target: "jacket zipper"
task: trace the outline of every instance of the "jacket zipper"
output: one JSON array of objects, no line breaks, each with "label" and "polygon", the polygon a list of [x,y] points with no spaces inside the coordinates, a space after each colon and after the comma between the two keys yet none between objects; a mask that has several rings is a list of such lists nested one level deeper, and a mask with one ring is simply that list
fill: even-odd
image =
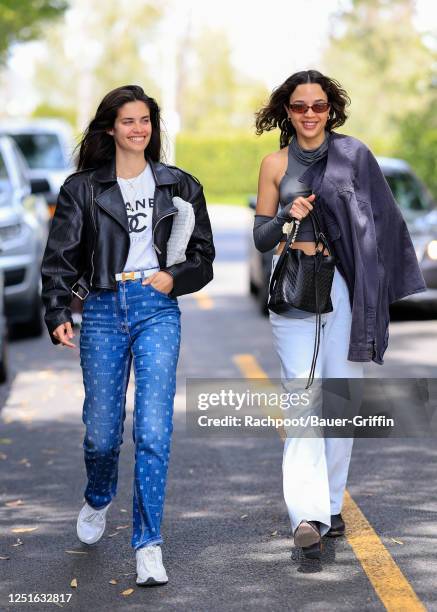
[{"label": "jacket zipper", "polygon": [[163,252],[159,249],[155,243],[155,232],[158,225],[162,220],[177,213],[177,211],[175,211],[165,215],[158,219],[153,230],[152,237],[152,241],[153,247],[158,254],[161,255],[162,253]]},{"label": "jacket zipper", "polygon": [[91,271],[90,284],[90,288],[91,290],[94,273],[94,261],[93,263],[95,249],[95,245],[97,238],[97,231],[96,224],[94,216],[94,202],[93,187],[92,182],[90,179],[91,195],[91,215],[95,233],[93,244],[93,248],[91,258]]}]

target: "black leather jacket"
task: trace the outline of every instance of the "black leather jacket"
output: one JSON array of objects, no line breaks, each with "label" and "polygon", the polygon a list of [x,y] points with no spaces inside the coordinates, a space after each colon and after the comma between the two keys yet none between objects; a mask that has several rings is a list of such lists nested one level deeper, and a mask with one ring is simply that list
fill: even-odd
[{"label": "black leather jacket", "polygon": [[[122,271],[127,260],[130,243],[127,214],[116,176],[114,161],[100,168],[77,172],[66,179],[60,191],[41,267],[42,279],[42,297],[45,308],[45,320],[53,344],[60,344],[51,334],[61,323],[72,322],[70,306],[72,295],[72,288],[85,296],[88,289],[107,289],[116,290],[115,274]],[[207,284],[213,277],[212,263],[215,256],[214,244],[202,186],[194,177],[178,168],[149,160],[156,184],[152,221],[153,243],[161,269],[171,274],[174,280],[174,287],[169,295],[173,297],[197,291]],[[195,227],[188,244],[185,262],[166,267],[167,241],[171,232],[173,216],[178,211],[171,201],[174,195],[192,203],[195,214]]]}]

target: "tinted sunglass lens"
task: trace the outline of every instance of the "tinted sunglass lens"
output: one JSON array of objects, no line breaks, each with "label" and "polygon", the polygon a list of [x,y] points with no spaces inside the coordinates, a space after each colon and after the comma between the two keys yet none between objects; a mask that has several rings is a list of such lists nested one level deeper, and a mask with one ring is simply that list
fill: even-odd
[{"label": "tinted sunglass lens", "polygon": [[313,105],[313,111],[317,113],[322,113],[327,111],[329,107],[329,103],[323,103],[317,103]]},{"label": "tinted sunglass lens", "polygon": [[[329,108],[330,104],[325,102],[319,102],[321,103],[316,103],[311,107],[315,113],[321,113],[326,112]],[[304,104],[290,104],[290,108],[293,112],[301,114],[306,113],[309,107]]]},{"label": "tinted sunglass lens", "polygon": [[302,104],[292,104],[291,103],[290,108],[292,111],[293,112],[303,114],[301,113],[307,112],[305,111],[309,108],[306,105]]}]

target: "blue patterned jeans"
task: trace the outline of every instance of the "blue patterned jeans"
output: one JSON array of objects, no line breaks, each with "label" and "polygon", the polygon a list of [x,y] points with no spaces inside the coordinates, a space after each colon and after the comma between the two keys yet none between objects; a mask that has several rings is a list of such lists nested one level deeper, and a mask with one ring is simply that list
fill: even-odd
[{"label": "blue patterned jeans", "polygon": [[137,549],[143,546],[162,542],[160,531],[165,493],[165,488],[172,430],[173,405],[176,385],[176,372],[180,342],[180,312],[177,300],[157,291],[149,285],[142,285],[140,280],[117,282],[117,291],[107,290],[92,291],[84,302],[80,340],[80,353],[85,393],[83,419],[86,429],[83,446],[88,480],[84,495],[88,504],[97,510],[104,507],[117,495],[118,461],[124,428],[126,395],[132,360],[135,374],[135,399],[133,425],[133,438],[135,445],[135,466],[133,496],[133,523],[132,546]]}]

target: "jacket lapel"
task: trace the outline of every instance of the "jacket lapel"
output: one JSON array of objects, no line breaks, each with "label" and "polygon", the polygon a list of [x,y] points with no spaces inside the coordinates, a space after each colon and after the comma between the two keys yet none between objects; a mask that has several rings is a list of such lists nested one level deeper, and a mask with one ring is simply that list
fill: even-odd
[{"label": "jacket lapel", "polygon": [[336,188],[340,190],[353,188],[353,182],[352,180],[353,170],[351,162],[351,157],[347,152],[348,137],[342,134],[331,132],[330,137],[327,156],[321,160],[311,165],[298,180],[309,186],[312,190],[316,194],[321,192],[324,180],[330,181],[336,185]]},{"label": "jacket lapel", "polygon": [[[115,162],[115,158],[106,164],[98,169],[93,173],[93,178],[104,190],[95,198],[95,202],[120,224],[129,234],[129,223],[122,194],[117,181]],[[176,184],[180,181],[177,176],[172,170],[162,163],[153,161],[149,157],[147,160],[150,165],[156,186],[154,196],[154,203],[152,224],[155,226],[156,222],[161,218],[172,212],[177,212],[166,189],[162,189],[162,187]]]},{"label": "jacket lapel", "polygon": [[95,202],[111,216],[129,233],[129,224],[124,201],[118,184],[117,182],[111,186],[96,197]]},{"label": "jacket lapel", "polygon": [[106,164],[97,169],[93,174],[91,178],[104,190],[95,197],[96,204],[104,210],[122,226],[125,231],[129,233],[129,225],[127,215],[123,198],[117,181],[115,163],[115,157]]},{"label": "jacket lapel", "polygon": [[[179,181],[178,177],[165,165],[159,162],[155,162],[149,158],[148,161],[151,167],[156,186],[154,196],[154,204],[152,218],[152,227],[155,228],[157,222],[168,215],[173,213],[177,213],[177,208],[173,205],[171,197],[172,192],[172,186],[178,183]],[[169,189],[164,189],[165,185],[169,187]]]}]

